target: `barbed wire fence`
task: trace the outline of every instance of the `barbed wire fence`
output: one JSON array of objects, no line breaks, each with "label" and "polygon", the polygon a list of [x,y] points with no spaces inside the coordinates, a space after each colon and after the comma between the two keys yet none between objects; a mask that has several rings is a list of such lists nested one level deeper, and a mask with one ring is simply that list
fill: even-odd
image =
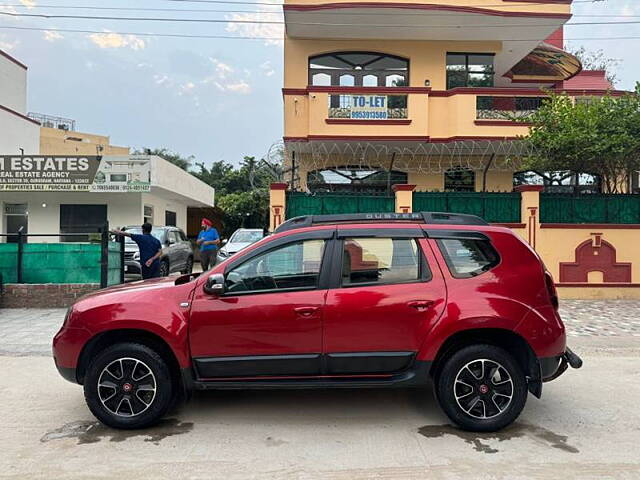
[{"label": "barbed wire fence", "polygon": [[333,169],[396,171],[408,173],[429,175],[440,174],[453,170],[467,170],[476,172],[497,171],[518,171],[526,158],[534,153],[529,143],[522,140],[504,139],[506,140],[463,140],[444,143],[416,143],[360,141],[356,142],[336,141],[293,141],[285,143],[281,141],[273,143],[262,161],[272,174],[275,181],[286,182],[291,191],[308,191],[306,184],[307,173]]}]

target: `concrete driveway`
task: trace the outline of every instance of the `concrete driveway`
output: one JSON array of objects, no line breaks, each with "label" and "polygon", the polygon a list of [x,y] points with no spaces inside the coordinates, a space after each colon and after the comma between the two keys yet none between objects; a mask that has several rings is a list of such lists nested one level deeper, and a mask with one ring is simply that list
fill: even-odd
[{"label": "concrete driveway", "polygon": [[0,357],[0,478],[84,479],[88,478],[175,479],[460,479],[640,479],[640,408],[640,339],[631,333],[589,335],[571,337],[570,343],[585,359],[584,369],[569,371],[557,381],[545,385],[542,401],[531,397],[517,424],[497,434],[470,434],[451,427],[435,403],[431,390],[234,391],[199,393],[190,404],[170,414],[160,426],[144,431],[114,431],[96,422],[84,404],[82,389],[59,378],[51,359],[36,350],[12,353],[5,350]]}]

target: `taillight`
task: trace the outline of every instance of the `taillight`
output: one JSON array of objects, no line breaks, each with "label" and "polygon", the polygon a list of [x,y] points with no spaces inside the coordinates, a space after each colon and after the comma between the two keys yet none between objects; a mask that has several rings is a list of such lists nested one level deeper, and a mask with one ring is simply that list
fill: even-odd
[{"label": "taillight", "polygon": [[559,302],[556,288],[553,279],[552,275],[547,271],[545,271],[545,282],[550,299],[551,303],[556,311],[559,307]]}]

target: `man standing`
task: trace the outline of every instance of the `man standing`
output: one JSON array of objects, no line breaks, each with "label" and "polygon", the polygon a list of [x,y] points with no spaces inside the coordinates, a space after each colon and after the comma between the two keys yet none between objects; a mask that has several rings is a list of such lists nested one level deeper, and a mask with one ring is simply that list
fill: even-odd
[{"label": "man standing", "polygon": [[134,234],[121,230],[112,230],[111,233],[115,235],[125,236],[130,238],[138,245],[140,254],[141,270],[142,278],[145,279],[160,277],[160,263],[159,259],[162,252],[162,247],[160,241],[151,235],[152,226],[149,222],[142,225],[142,234]]},{"label": "man standing", "polygon": [[219,236],[217,231],[210,220],[203,218],[201,221],[201,226],[202,230],[199,234],[196,242],[200,248],[200,259],[203,272],[208,270],[215,265],[217,246],[220,242]]}]

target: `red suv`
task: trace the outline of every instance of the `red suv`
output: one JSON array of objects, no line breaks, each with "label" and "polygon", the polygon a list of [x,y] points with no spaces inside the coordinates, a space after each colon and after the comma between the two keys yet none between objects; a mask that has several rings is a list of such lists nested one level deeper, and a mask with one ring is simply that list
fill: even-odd
[{"label": "red suv", "polygon": [[169,409],[195,389],[411,387],[433,384],[437,399],[448,417],[463,429],[492,432],[513,422],[523,409],[529,392],[540,398],[543,382],[556,378],[570,365],[577,369],[583,362],[568,349],[553,281],[537,254],[508,228],[493,227],[475,216],[439,213],[302,216],[283,223],[274,234],[249,247],[204,274],[152,280],[109,288],[86,296],[72,306],[52,344],[56,366],[64,378],[83,385],[86,401],[92,413],[102,422],[115,428],[141,428],[157,422]]}]

